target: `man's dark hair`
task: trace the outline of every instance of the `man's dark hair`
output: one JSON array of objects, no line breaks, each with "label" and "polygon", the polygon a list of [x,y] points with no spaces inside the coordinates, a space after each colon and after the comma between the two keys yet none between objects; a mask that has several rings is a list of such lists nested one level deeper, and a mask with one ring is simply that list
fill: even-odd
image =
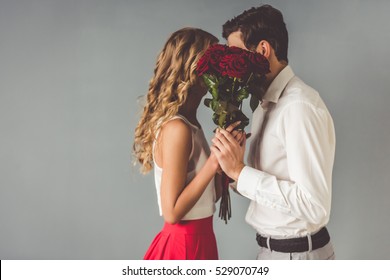
[{"label": "man's dark hair", "polygon": [[226,22],[223,26],[222,36],[227,39],[230,34],[236,31],[241,31],[243,40],[245,45],[248,49],[253,50],[256,48],[260,41],[264,40],[268,41],[274,50],[276,56],[279,61],[288,61],[287,52],[288,54],[288,34],[282,13],[277,9],[269,5],[263,5],[259,7],[253,7],[250,9],[245,11],[241,14]]}]

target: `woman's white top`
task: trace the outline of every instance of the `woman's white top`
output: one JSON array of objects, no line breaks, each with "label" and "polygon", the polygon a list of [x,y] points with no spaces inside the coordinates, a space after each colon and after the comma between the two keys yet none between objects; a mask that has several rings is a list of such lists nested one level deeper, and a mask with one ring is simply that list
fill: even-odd
[{"label": "woman's white top", "polygon": [[[187,186],[201,169],[207,160],[210,154],[210,150],[202,129],[192,124],[184,117],[180,115],[177,115],[170,120],[179,118],[190,126],[192,133],[192,149],[189,158],[187,169],[187,176],[185,186]],[[181,220],[190,220],[206,218],[214,214],[215,210],[215,199],[216,197],[214,183],[214,177],[208,185],[199,199],[193,207]],[[161,189],[161,181],[163,169],[157,165],[153,155],[154,167],[154,175],[160,216],[162,216],[161,199],[160,191]],[[159,130],[156,135],[157,140]],[[154,150],[154,144],[153,146],[153,152]]]}]

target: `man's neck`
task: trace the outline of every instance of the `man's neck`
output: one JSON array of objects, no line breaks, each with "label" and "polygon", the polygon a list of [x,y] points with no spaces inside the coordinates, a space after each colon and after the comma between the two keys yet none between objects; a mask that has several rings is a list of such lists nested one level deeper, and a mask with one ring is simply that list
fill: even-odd
[{"label": "man's neck", "polygon": [[272,82],[279,74],[288,64],[287,62],[283,61],[278,61],[276,58],[271,61],[270,62],[270,68],[271,72],[266,75],[266,77],[267,89]]}]

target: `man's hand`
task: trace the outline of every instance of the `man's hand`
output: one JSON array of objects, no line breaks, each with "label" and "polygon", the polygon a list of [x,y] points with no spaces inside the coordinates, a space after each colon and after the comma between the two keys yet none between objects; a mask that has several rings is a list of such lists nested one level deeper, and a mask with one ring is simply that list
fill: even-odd
[{"label": "man's hand", "polygon": [[240,173],[244,166],[243,160],[245,151],[246,137],[245,133],[241,132],[232,132],[236,135],[233,136],[229,131],[222,129],[217,129],[215,136],[212,140],[214,146],[211,147],[212,152],[215,154],[222,169],[230,178],[237,181]]}]

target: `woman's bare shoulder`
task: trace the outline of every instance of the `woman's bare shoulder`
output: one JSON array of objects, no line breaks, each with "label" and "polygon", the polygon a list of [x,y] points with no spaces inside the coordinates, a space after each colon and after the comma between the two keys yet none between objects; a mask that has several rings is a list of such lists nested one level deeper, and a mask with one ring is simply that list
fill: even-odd
[{"label": "woman's bare shoulder", "polygon": [[189,124],[188,124],[183,120],[179,118],[177,118],[169,121],[164,124],[161,129],[162,129],[162,133],[169,137],[174,137],[176,136],[184,139],[189,138],[190,140],[191,134],[191,128]]}]

